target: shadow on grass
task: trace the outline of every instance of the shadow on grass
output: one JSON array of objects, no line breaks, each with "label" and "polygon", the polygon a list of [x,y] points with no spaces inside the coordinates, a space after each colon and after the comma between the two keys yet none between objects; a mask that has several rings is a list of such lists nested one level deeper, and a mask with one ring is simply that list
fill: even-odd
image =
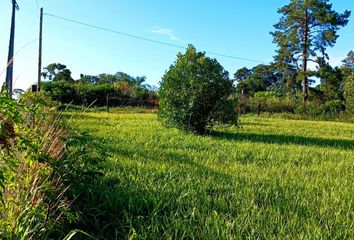
[{"label": "shadow on grass", "polygon": [[262,134],[239,132],[228,132],[212,131],[209,135],[218,139],[222,139],[232,141],[244,141],[260,143],[281,144],[292,144],[304,146],[314,146],[335,148],[339,149],[354,150],[354,140],[334,139],[326,139],[322,138],[308,137],[289,135],[266,134]]}]

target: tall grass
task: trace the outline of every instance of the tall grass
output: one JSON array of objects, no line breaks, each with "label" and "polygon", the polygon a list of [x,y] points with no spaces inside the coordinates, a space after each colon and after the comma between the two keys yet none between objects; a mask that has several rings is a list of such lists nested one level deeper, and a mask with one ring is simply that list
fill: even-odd
[{"label": "tall grass", "polygon": [[85,145],[88,136],[73,131],[69,126],[64,124],[60,117],[50,105],[44,94],[27,94],[23,96],[20,101],[8,99],[5,94],[0,95],[0,123],[1,127],[0,142],[1,159],[0,164],[0,191],[1,195],[0,212],[0,239],[45,239],[52,238],[57,239],[64,236],[70,232],[70,222],[79,222],[81,218],[79,210],[73,208],[73,204],[80,196],[83,186],[89,185],[87,171],[91,171],[90,179],[98,172],[98,163],[91,165],[91,159],[83,158],[84,154],[89,156],[92,151],[85,151],[89,145]]},{"label": "tall grass", "polygon": [[87,113],[73,115],[76,128],[90,132],[107,154],[103,181],[93,189],[98,194],[92,194],[86,201],[86,221],[82,229],[102,239],[300,239],[354,239],[354,184],[354,125],[347,123],[312,121],[303,121],[250,117],[241,118],[242,127],[216,127],[208,136],[195,136],[161,126],[155,114],[123,114]]}]

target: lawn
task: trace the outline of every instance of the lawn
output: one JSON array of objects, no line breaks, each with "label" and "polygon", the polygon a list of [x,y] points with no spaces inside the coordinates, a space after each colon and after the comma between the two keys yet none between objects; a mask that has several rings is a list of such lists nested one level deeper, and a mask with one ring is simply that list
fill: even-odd
[{"label": "lawn", "polygon": [[[196,136],[173,129],[167,129],[160,124],[156,114],[130,114],[85,113],[73,115],[76,128],[89,131],[94,139],[100,144],[106,153],[104,169],[105,184],[101,186],[104,193],[99,206],[92,206],[92,220],[99,227],[100,235],[107,238],[154,239],[273,239],[354,239],[354,125],[349,123],[289,120],[245,116],[241,118],[241,127],[215,128],[208,136]],[[93,225],[91,234],[98,234]]]}]

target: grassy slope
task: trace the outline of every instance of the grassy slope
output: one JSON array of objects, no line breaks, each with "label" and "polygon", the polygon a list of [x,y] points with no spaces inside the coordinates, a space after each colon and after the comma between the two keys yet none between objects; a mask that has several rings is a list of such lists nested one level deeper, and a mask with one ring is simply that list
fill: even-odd
[{"label": "grassy slope", "polygon": [[232,239],[249,237],[267,238],[354,238],[354,124],[287,120],[250,117],[242,118],[243,128],[225,128],[217,129],[209,136],[195,136],[162,127],[154,114],[121,114],[89,113],[75,118],[79,128],[89,130],[97,140],[102,142],[109,156],[106,171],[106,176],[110,189],[107,194],[106,205],[116,222],[110,224],[110,228],[117,228],[117,236],[155,239],[164,238]]}]

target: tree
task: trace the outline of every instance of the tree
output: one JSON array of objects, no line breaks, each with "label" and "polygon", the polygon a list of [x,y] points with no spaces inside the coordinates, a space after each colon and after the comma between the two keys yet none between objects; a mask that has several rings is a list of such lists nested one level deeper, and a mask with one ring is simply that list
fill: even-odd
[{"label": "tree", "polygon": [[347,55],[347,57],[342,61],[343,63],[343,67],[348,68],[354,71],[354,52],[352,51],[350,51]]},{"label": "tree", "polygon": [[71,76],[71,72],[65,65],[58,63],[52,63],[45,67],[43,73],[42,71],[42,75],[46,80],[47,78],[50,80],[56,81],[60,81],[73,82],[73,80]]},{"label": "tree", "polygon": [[97,77],[98,80],[97,80],[96,84],[113,84],[118,81],[118,77],[115,75],[103,73],[101,75],[100,73]]},{"label": "tree", "polygon": [[349,76],[348,76],[345,82],[344,87],[344,96],[346,105],[346,109],[349,113],[353,113],[354,115],[354,72]]},{"label": "tree", "polygon": [[236,90],[238,94],[244,93],[248,92],[250,88],[249,83],[248,85],[246,81],[248,78],[252,73],[252,70],[245,67],[242,68],[237,70],[234,75],[235,79],[237,83],[237,85]]},{"label": "tree", "polygon": [[343,65],[341,67],[343,74],[345,77],[349,77],[354,71],[354,52],[352,51],[350,51],[347,56],[342,62],[343,62]]},{"label": "tree", "polygon": [[199,52],[191,45],[189,45],[185,54],[178,53],[176,61],[170,67],[163,77],[159,94],[160,98],[159,115],[167,125],[177,127],[181,129],[201,134],[205,133],[207,126],[216,121],[223,123],[236,123],[237,115],[234,102],[230,97],[234,91],[232,79],[230,80],[228,72],[218,63],[216,59],[212,59],[205,56],[205,53]]},{"label": "tree", "polygon": [[321,79],[320,89],[323,93],[326,101],[342,99],[343,101],[343,75],[341,69],[337,67],[334,68],[330,66],[331,65],[327,62],[323,58],[318,60],[319,64],[317,68],[317,76]]},{"label": "tree", "polygon": [[81,76],[79,82],[83,84],[97,84],[99,80],[99,77],[97,76],[87,75],[81,74]]},{"label": "tree", "polygon": [[282,81],[284,85],[283,88],[285,94],[289,96],[295,96],[299,87],[298,85],[299,85],[297,81],[296,80],[298,76],[298,71],[297,63],[295,59],[293,59],[292,53],[287,49],[282,49],[282,51],[278,51],[278,53],[274,58],[275,62],[274,63],[274,68],[278,71],[278,75],[281,75]]},{"label": "tree", "polygon": [[304,103],[306,103],[308,96],[308,77],[310,73],[308,70],[308,62],[311,61],[317,62],[313,59],[321,56],[327,58],[326,49],[328,47],[333,47],[338,37],[337,32],[339,28],[344,26],[348,23],[348,19],[350,15],[350,11],[345,11],[342,15],[333,10],[329,0],[291,0],[289,4],[279,9],[277,13],[282,14],[280,21],[274,25],[276,31],[272,33],[275,42],[279,47],[278,54],[283,55],[290,54],[290,58],[297,62],[301,62],[301,71],[299,76],[302,83]]},{"label": "tree", "polygon": [[237,93],[246,93],[252,95],[260,91],[264,91],[268,88],[274,85],[280,85],[281,80],[273,65],[267,65],[261,64],[251,69],[243,68],[239,69],[234,75],[237,82],[237,86],[236,89]]}]

